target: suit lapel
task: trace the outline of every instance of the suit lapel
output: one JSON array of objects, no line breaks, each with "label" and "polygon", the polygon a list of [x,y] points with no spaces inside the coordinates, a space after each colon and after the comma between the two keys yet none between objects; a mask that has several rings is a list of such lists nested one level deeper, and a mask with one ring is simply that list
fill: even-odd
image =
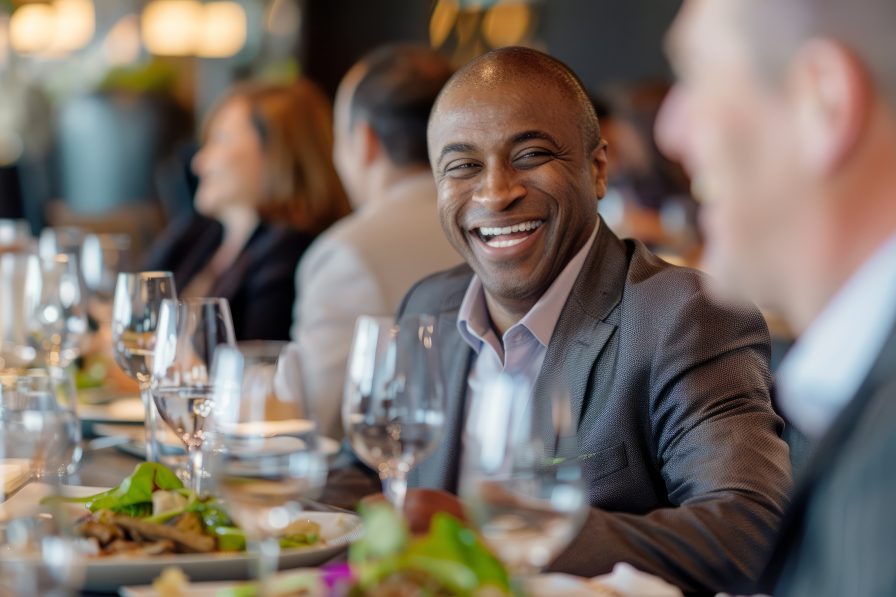
[{"label": "suit lapel", "polygon": [[628,267],[628,261],[624,245],[607,226],[605,222],[601,222],[598,234],[555,327],[534,392],[535,397],[548,396],[550,392],[566,389],[569,393],[572,429],[577,431],[587,402],[587,392],[590,380],[589,374],[616,326],[604,321],[621,299]]},{"label": "suit lapel", "polygon": [[896,363],[896,328],[894,328],[871,370],[856,393],[821,440],[811,457],[782,524],[778,540],[761,583],[761,588],[770,591],[780,578],[788,561],[799,549],[806,521],[805,517],[810,501],[819,481],[832,469],[845,444],[850,438],[879,386],[892,376],[893,368]]}]

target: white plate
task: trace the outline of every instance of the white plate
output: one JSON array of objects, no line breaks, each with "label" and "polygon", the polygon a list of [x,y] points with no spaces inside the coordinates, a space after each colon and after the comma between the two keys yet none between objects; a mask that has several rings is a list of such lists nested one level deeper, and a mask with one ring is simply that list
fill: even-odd
[{"label": "white plate", "polygon": [[[211,554],[177,554],[153,557],[112,557],[91,559],[86,562],[86,580],[84,589],[90,591],[117,591],[121,586],[149,584],[167,567],[176,566],[185,572],[193,582],[248,579],[251,566],[255,559],[252,555],[245,553],[215,553]],[[320,524],[324,545],[286,549],[281,552],[279,564],[281,569],[316,566],[336,556],[361,535],[360,518],[349,513],[305,512],[303,516]],[[35,483],[25,487],[0,506],[0,521],[4,514],[16,516],[32,511],[36,503],[49,492],[49,486]],[[64,494],[72,496],[85,496],[100,492],[103,488],[75,487],[64,487]]]},{"label": "white plate", "polygon": [[145,420],[143,403],[139,396],[132,396],[123,398],[102,404],[78,405],[78,415],[82,422],[100,422],[141,423]]}]

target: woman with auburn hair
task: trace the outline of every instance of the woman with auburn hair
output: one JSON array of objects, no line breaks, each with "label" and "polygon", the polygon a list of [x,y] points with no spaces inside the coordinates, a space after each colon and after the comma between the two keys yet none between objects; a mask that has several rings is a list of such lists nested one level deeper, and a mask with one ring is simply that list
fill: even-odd
[{"label": "woman with auburn hair", "polygon": [[184,221],[173,223],[151,252],[146,268],[172,270],[180,296],[220,296],[229,299],[238,340],[263,339],[288,340],[295,294],[294,273],[301,255],[315,236],[351,210],[331,161],[332,151],[331,109],[323,92],[306,78],[290,85],[252,83],[240,84],[224,95],[210,111],[201,135],[202,147],[192,160],[192,168],[200,179],[194,202],[197,214]]}]

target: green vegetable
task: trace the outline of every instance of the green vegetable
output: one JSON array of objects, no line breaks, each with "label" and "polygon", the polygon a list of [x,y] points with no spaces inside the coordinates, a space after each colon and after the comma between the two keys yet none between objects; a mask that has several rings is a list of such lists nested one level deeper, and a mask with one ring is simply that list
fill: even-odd
[{"label": "green vegetable", "polygon": [[476,534],[455,518],[445,513],[439,513],[433,518],[428,535],[418,538],[410,538],[403,520],[389,506],[375,505],[363,510],[365,536],[350,547],[350,558],[358,578],[358,587],[363,591],[374,591],[386,579],[396,574],[424,575],[452,594],[462,596],[471,596],[484,587],[492,587],[506,594],[512,593],[509,576],[500,562],[481,541]]},{"label": "green vegetable", "polygon": [[217,539],[217,546],[219,551],[244,551],[246,548],[246,538],[241,529],[233,526],[219,526],[210,528]]},{"label": "green vegetable", "polygon": [[59,498],[64,502],[84,503],[90,511],[107,510],[136,517],[143,518],[152,514],[152,493],[157,490],[183,490],[183,485],[176,475],[166,467],[157,463],[145,462],[137,465],[131,475],[127,477],[116,487],[94,495],[80,498]]}]

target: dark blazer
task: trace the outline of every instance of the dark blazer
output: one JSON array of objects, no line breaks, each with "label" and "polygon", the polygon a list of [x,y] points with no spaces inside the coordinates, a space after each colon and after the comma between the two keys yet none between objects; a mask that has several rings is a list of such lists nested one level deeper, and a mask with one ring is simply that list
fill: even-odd
[{"label": "dark blazer", "polygon": [[[210,295],[227,298],[230,304],[237,340],[289,340],[295,291],[294,275],[300,258],[313,239],[310,234],[276,224],[262,222],[256,228],[232,266],[214,282]],[[206,266],[222,242],[223,229],[219,221],[196,215],[187,219],[176,222],[154,246],[145,264],[146,269],[173,271],[177,289],[184,289],[192,278]]]},{"label": "dark blazer", "polygon": [[896,329],[894,329],[861,387],[819,443],[802,476],[792,503],[785,517],[780,537],[762,584],[762,589],[784,597],[809,595],[815,597],[839,596],[868,597],[896,595],[896,430]]},{"label": "dark blazer", "polygon": [[[666,264],[637,242],[620,240],[602,223],[592,248],[556,325],[535,390],[537,396],[561,380],[568,386],[577,423],[578,447],[592,510],[581,534],[551,568],[587,576],[608,572],[618,560],[660,576],[689,592],[735,590],[754,584],[766,560],[791,487],[787,445],[779,438],[783,423],[770,407],[769,336],[764,321],[756,308],[722,306],[706,295],[700,273]],[[447,406],[445,436],[437,451],[412,472],[411,484],[456,491],[467,376],[473,352],[456,331],[457,312],[472,274],[466,265],[426,279],[410,291],[403,310],[435,314],[445,378]]]}]

